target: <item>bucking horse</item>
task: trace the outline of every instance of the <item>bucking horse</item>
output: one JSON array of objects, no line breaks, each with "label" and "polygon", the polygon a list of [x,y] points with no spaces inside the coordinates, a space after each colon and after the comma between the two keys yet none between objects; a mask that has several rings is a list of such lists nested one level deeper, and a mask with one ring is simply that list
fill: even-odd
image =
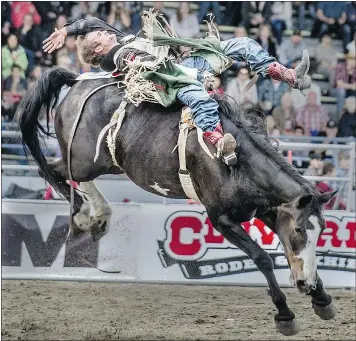
[{"label": "bucking horse", "polygon": [[[124,93],[119,90],[113,78],[77,81],[77,74],[61,68],[54,68],[45,73],[27,93],[18,107],[23,144],[27,147],[39,166],[39,172],[51,185],[69,201],[71,197],[70,186],[67,181],[71,178],[79,183],[79,191],[75,191],[71,218],[72,231],[86,231],[98,239],[109,229],[111,208],[92,180],[104,174],[125,174],[136,184],[147,191],[171,198],[187,198],[178,175],[179,165],[178,153],[175,148],[178,138],[182,107],[179,103],[167,108],[155,103],[143,102],[137,107],[129,103],[126,109],[126,115],[115,141],[116,165],[106,144],[101,143],[98,159],[94,162],[97,141],[101,131],[108,123],[124,97]],[[237,164],[231,168],[216,158],[212,159],[198,142],[197,129],[191,130],[186,141],[186,167],[190,175],[196,193],[215,229],[249,256],[264,275],[269,285],[269,293],[278,311],[275,317],[276,329],[285,335],[295,335],[300,329],[282,291],[277,282],[271,257],[250,237],[241,224],[255,217],[263,221],[280,238],[291,272],[291,279],[301,292],[311,296],[312,307],[317,315],[326,320],[333,318],[336,312],[331,296],[324,292],[322,281],[317,272],[316,249],[317,240],[325,227],[322,205],[330,200],[335,193],[321,193],[291,166],[269,141],[262,117],[254,111],[241,112],[233,108],[222,98],[216,98],[220,107],[220,115],[224,131],[232,134],[237,140]],[[48,130],[38,120],[41,113],[45,111],[48,119],[62,89],[66,84],[71,89],[57,108],[54,121],[56,135],[60,146],[62,157],[54,162],[48,163],[40,147],[40,137]],[[71,177],[67,168],[70,154],[70,165]],[[76,119],[76,130],[74,135],[72,129]],[[215,152],[213,147],[209,145],[211,153]],[[68,151],[68,141],[72,142]]]}]

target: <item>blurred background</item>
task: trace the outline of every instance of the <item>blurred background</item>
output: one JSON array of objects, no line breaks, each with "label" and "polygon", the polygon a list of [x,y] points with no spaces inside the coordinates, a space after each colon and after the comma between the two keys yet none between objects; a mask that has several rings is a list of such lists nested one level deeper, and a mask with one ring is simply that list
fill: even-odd
[{"label": "blurred background", "polygon": [[[76,19],[98,17],[128,34],[140,34],[142,11],[153,6],[162,13],[180,37],[204,37],[207,31],[204,21],[209,13],[213,13],[222,39],[247,36],[256,39],[260,45],[286,67],[295,67],[300,60],[304,49],[308,49],[311,59],[312,86],[304,95],[284,83],[260,77],[258,83],[250,89],[244,98],[240,98],[242,90],[253,76],[245,63],[239,61],[215,80],[215,91],[226,94],[240,101],[241,108],[255,108],[262,111],[266,117],[267,133],[280,142],[284,155],[305,176],[325,177],[314,182],[321,190],[340,189],[339,196],[328,208],[345,209],[355,188],[353,143],[356,137],[356,60],[355,56],[356,24],[356,2],[259,2],[252,1],[238,2],[215,1],[193,2],[107,2],[103,1],[85,2],[72,1],[14,2],[1,1],[1,24],[2,65],[1,76],[2,100],[2,150],[3,198],[24,197],[54,199],[58,197],[44,186],[43,180],[39,179],[33,161],[26,158],[17,129],[16,107],[26,91],[34,85],[44,70],[56,65],[79,73],[103,71],[80,63],[76,52],[75,37],[68,37],[64,47],[50,55],[41,51],[42,41],[55,30]],[[163,201],[134,187],[115,194],[108,184],[104,193],[110,201]],[[47,156],[52,159],[61,155],[55,138],[46,140],[43,147]],[[179,52],[183,53],[188,49],[182,46]],[[333,181],[334,177],[345,180]]]}]

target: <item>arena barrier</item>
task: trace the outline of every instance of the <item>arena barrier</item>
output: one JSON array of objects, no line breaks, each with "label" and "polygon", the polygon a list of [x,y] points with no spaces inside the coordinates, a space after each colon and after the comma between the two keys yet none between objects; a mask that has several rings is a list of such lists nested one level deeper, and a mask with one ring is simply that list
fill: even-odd
[{"label": "arena barrier", "polygon": [[[7,279],[41,279],[64,280],[149,282],[195,284],[266,285],[266,280],[249,258],[215,231],[206,215],[204,207],[200,205],[127,204],[113,204],[113,212],[110,230],[99,242],[95,242],[86,234],[79,239],[67,238],[69,230],[68,222],[69,206],[66,202],[55,202],[8,200],[3,200],[2,223],[2,278]],[[327,228],[319,239],[317,261],[320,276],[327,287],[355,287],[356,249],[356,225],[354,213],[342,211],[325,211]],[[246,230],[272,257],[278,282],[283,286],[289,286],[289,270],[278,238],[260,220],[253,220],[244,224]]]}]

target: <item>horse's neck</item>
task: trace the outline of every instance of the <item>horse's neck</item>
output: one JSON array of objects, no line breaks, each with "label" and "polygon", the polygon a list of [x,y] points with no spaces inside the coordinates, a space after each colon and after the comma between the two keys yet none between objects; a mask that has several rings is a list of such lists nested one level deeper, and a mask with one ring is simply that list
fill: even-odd
[{"label": "horse's neck", "polygon": [[242,159],[246,170],[245,175],[253,185],[257,193],[264,193],[264,197],[268,204],[269,205],[274,206],[276,202],[283,203],[289,202],[302,194],[305,190],[302,184],[285,171],[279,164],[261,150],[255,147],[247,136],[245,140],[241,145],[241,153],[244,154]]}]

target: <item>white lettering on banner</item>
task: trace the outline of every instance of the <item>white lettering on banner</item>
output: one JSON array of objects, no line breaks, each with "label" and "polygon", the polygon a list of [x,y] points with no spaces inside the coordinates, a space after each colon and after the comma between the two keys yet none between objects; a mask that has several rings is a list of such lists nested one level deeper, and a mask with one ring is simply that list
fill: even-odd
[{"label": "white lettering on banner", "polygon": [[216,272],[213,267],[212,265],[204,265],[199,267],[200,273],[201,276],[204,277],[206,276],[215,274]]},{"label": "white lettering on banner", "polygon": [[244,269],[246,270],[251,269],[257,269],[257,267],[255,263],[254,263],[252,259],[244,259],[243,261],[244,265]]},{"label": "white lettering on banner", "polygon": [[285,256],[277,256],[275,259],[275,264],[278,266],[288,266],[288,262]]},{"label": "white lettering on banner", "polygon": [[354,270],[355,272],[356,268],[356,260],[354,259],[348,259],[346,267],[346,269]]},{"label": "white lettering on banner", "polygon": [[232,261],[228,262],[231,272],[232,271],[238,271],[242,269],[243,267],[242,262],[240,261]]}]

